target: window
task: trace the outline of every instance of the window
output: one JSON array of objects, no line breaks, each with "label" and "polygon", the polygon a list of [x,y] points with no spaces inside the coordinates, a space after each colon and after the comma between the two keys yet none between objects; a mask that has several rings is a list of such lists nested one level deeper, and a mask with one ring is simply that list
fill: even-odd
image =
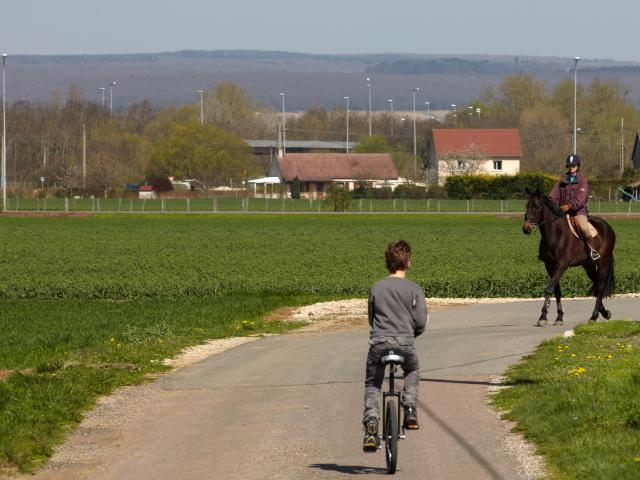
[{"label": "window", "polygon": [[458,160],[457,162],[458,166],[458,170],[466,170],[466,162],[463,160]]},{"label": "window", "polygon": [[493,163],[493,170],[502,170],[502,161],[500,160],[494,160]]},{"label": "window", "polygon": [[323,192],[323,190],[324,184],[322,183],[317,183],[316,186],[317,192]]}]

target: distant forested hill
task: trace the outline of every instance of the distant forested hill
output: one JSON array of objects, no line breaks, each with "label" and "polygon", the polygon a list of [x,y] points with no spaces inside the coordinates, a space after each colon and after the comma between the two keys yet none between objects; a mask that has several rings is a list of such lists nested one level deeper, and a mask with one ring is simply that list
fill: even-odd
[{"label": "distant forested hill", "polygon": [[[91,55],[10,55],[7,65],[7,98],[9,102],[20,100],[49,101],[55,96],[64,97],[72,84],[81,88],[88,98],[101,102],[101,90],[115,80],[113,95],[114,108],[118,108],[147,99],[156,104],[183,104],[197,101],[198,89],[210,90],[223,81],[234,81],[262,103],[280,110],[282,97],[278,93],[286,93],[286,108],[291,111],[305,109],[311,105],[319,105],[326,108],[343,107],[344,96],[350,96],[352,109],[366,109],[368,99],[365,78],[371,77],[373,110],[386,110],[389,104],[386,99],[393,99],[396,110],[409,110],[412,105],[412,88],[420,87],[419,108],[428,100],[432,108],[444,108],[453,103],[462,105],[479,97],[487,85],[498,85],[504,76],[519,73],[533,73],[551,86],[558,81],[572,75],[573,60],[568,58],[472,55],[424,55],[389,53],[377,54],[323,55],[273,51],[239,50],[211,50],[129,54]],[[580,62],[579,79],[589,83],[594,77],[615,78],[628,87],[630,99],[635,103],[640,102],[640,63],[585,59]]]}]

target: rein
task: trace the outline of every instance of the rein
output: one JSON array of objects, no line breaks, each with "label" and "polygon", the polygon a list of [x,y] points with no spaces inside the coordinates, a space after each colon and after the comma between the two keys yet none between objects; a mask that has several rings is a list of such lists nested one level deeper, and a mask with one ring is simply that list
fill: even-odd
[{"label": "rein", "polygon": [[556,221],[563,217],[567,214],[563,214],[559,216],[556,216],[552,209],[547,205],[544,200],[541,200],[542,204],[541,209],[541,214],[545,207],[553,214],[555,218],[549,219],[539,222],[535,220],[530,217],[525,217],[525,220],[532,225],[532,233],[538,226],[556,222]]}]

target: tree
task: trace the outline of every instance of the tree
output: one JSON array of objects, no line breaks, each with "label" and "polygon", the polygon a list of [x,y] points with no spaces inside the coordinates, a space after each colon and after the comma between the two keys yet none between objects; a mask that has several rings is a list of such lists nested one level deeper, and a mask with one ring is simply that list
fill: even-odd
[{"label": "tree", "polygon": [[548,104],[540,104],[522,113],[520,120],[520,127],[523,150],[523,158],[520,166],[523,171],[558,172],[564,165],[564,159],[570,148],[570,127],[567,118],[562,115],[559,110]]},{"label": "tree", "polygon": [[260,104],[251,97],[239,86],[231,82],[223,82],[210,93],[205,96],[205,120],[212,123],[217,127],[244,139],[253,138],[261,138],[275,130],[277,123],[277,117],[274,112]]},{"label": "tree", "polygon": [[392,148],[389,144],[386,138],[382,135],[372,135],[361,138],[357,146],[353,150],[354,153],[388,153],[392,151]]},{"label": "tree", "polygon": [[173,124],[165,138],[157,143],[152,152],[149,173],[159,176],[173,176],[184,179],[198,179],[209,185],[225,184],[232,178],[243,178],[256,171],[256,166],[249,146],[240,139],[211,125],[201,125],[199,121],[193,120],[185,124]]}]

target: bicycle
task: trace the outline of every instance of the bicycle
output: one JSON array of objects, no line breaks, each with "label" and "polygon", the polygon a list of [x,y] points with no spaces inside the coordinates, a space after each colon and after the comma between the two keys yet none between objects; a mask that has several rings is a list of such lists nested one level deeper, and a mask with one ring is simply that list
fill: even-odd
[{"label": "bicycle", "polygon": [[401,421],[402,410],[400,399],[401,392],[395,390],[394,380],[398,365],[402,365],[405,360],[403,356],[395,354],[393,351],[389,351],[386,355],[382,356],[380,361],[385,367],[389,364],[389,390],[383,393],[383,415],[382,422],[383,428],[382,435],[378,434],[379,443],[377,448],[382,448],[380,440],[385,441],[385,454],[387,469],[387,473],[392,474],[396,472],[398,453],[398,440],[406,438],[404,425]]}]

